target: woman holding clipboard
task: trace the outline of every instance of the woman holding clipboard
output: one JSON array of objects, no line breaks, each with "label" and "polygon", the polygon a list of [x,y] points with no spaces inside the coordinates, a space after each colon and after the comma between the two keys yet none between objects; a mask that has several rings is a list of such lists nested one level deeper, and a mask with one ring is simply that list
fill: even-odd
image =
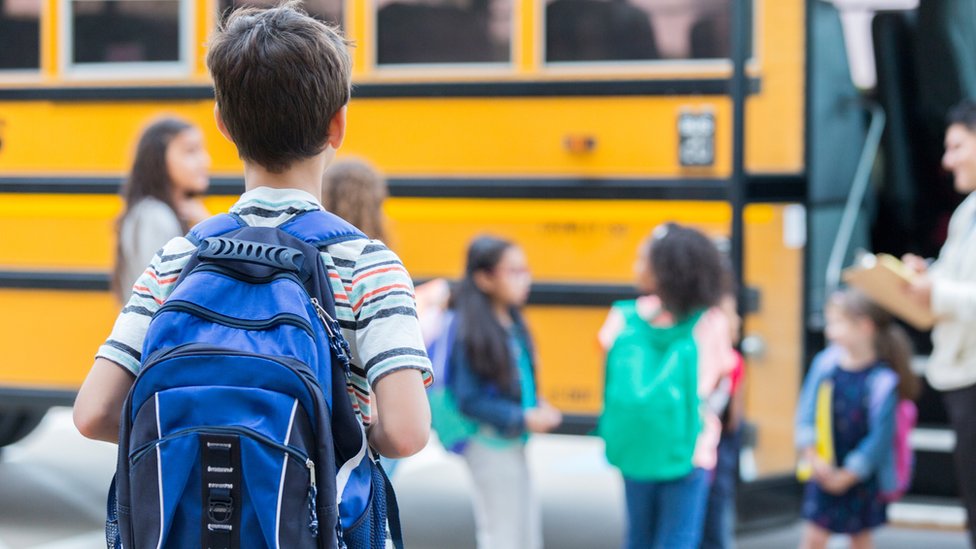
[{"label": "woman holding clipboard", "polygon": [[954,212],[949,225],[947,239],[936,261],[930,265],[917,255],[906,255],[902,261],[919,274],[908,288],[909,297],[922,307],[930,309],[937,319],[932,334],[933,352],[926,368],[926,378],[932,387],[943,392],[944,403],[956,437],[955,460],[960,492],[967,511],[971,545],[976,547],[976,435],[976,192],[976,102],[966,100],[952,109],[948,116],[948,127],[945,138],[945,151],[942,161],[944,168],[953,174],[955,191],[968,196]]}]

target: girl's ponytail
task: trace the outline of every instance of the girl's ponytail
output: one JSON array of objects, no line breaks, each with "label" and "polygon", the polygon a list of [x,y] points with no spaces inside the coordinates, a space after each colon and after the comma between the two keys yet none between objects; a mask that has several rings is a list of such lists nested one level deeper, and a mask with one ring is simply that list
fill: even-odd
[{"label": "girl's ponytail", "polygon": [[912,346],[908,335],[902,327],[889,319],[886,325],[877,325],[876,350],[879,358],[887,363],[896,373],[899,379],[898,387],[899,399],[916,400],[920,389],[920,384],[918,379],[911,370]]}]

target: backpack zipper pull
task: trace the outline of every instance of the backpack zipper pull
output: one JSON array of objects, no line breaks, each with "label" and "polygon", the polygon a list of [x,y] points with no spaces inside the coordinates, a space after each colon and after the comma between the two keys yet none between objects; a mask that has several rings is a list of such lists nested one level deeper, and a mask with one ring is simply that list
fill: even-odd
[{"label": "backpack zipper pull", "polygon": [[332,329],[332,325],[337,323],[328,313],[320,303],[317,298],[313,297],[312,296],[311,301],[316,311],[317,315],[323,323],[330,337],[334,337],[335,335]]},{"label": "backpack zipper pull", "polygon": [[309,522],[308,526],[314,538],[318,536],[318,521],[316,505],[317,495],[315,463],[310,459],[306,459],[305,465],[309,471],[309,485],[308,496],[309,518]]},{"label": "backpack zipper pull", "polygon": [[330,347],[342,364],[346,375],[350,376],[351,351],[347,342],[341,334],[340,328],[337,320],[331,317],[320,303],[317,298],[312,297],[311,302],[324,326],[329,337],[329,343]]}]

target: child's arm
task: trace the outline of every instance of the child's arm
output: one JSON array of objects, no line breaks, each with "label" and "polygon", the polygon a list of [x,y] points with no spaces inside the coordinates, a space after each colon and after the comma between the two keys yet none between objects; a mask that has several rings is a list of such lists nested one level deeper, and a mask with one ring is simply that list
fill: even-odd
[{"label": "child's arm", "polygon": [[457,344],[452,353],[451,378],[451,389],[457,401],[459,410],[465,415],[480,422],[491,425],[503,436],[514,437],[526,431],[525,412],[520,404],[497,396],[494,391],[485,390],[485,384],[470,369],[461,344]]},{"label": "child's arm", "polygon": [[736,358],[730,336],[730,329],[727,316],[714,306],[705,313],[694,328],[694,337],[699,351],[698,362],[698,383],[699,395],[704,398],[708,398],[718,386],[721,379],[729,374],[735,366]]},{"label": "child's arm", "polygon": [[822,353],[815,358],[805,379],[799,397],[795,418],[795,448],[802,452],[815,447],[816,441],[816,430],[815,421],[817,392],[822,377],[821,373]]},{"label": "child's arm", "polygon": [[369,430],[369,444],[384,456],[394,458],[407,457],[421,451],[428,442],[431,417],[421,372],[413,369],[405,369],[392,372],[377,380],[373,386],[377,404],[372,423]]},{"label": "child's arm", "polygon": [[126,305],[120,313],[108,339],[98,351],[97,357],[76,398],[73,415],[76,427],[85,437],[117,443],[119,424],[123,402],[140,368],[140,352],[150,319],[172,292],[178,275],[186,264],[196,247],[183,237],[172,240],[156,253],[149,266],[136,282]]},{"label": "child's arm", "polygon": [[405,457],[421,451],[428,441],[430,429],[430,411],[425,389],[432,381],[431,364],[426,354],[414,297],[412,280],[397,256],[379,241],[369,241],[360,252],[351,271],[345,275],[352,279],[349,295],[355,320],[353,354],[355,363],[362,365],[369,388],[375,396],[377,413],[370,414],[369,441],[380,454],[389,457]]},{"label": "child's arm", "polygon": [[73,420],[79,432],[87,438],[114,443],[118,443],[120,417],[124,401],[134,380],[132,373],[106,358],[97,358],[78,393],[73,410]]},{"label": "child's arm", "polygon": [[620,311],[614,307],[610,309],[608,316],[603,325],[600,329],[597,336],[600,346],[605,353],[609,352],[614,343],[624,326],[624,319]]},{"label": "child's arm", "polygon": [[868,434],[844,459],[843,468],[851,473],[859,480],[868,479],[888,454],[892,453],[895,431],[895,411],[898,397],[896,389],[898,377],[893,372],[885,370],[876,374],[877,379],[870,380],[872,384],[868,415],[869,427]]}]

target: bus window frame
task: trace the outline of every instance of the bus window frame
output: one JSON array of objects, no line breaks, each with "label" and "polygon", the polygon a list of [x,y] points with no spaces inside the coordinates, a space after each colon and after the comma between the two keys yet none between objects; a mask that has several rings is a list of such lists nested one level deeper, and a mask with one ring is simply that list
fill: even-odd
[{"label": "bus window frame", "polygon": [[517,54],[524,46],[519,30],[522,25],[519,8],[523,0],[509,0],[512,4],[511,20],[509,24],[511,33],[510,38],[509,56],[507,61],[468,62],[448,63],[405,63],[381,64],[379,60],[378,3],[374,1],[368,2],[367,6],[370,11],[369,20],[371,25],[367,31],[371,48],[371,54],[368,58],[370,76],[395,78],[400,77],[414,78],[419,76],[426,81],[460,76],[467,77],[491,77],[514,76],[517,72]]},{"label": "bus window frame", "polygon": [[[653,77],[687,73],[696,75],[707,74],[719,74],[730,78],[734,67],[731,54],[727,58],[693,59],[608,60],[604,61],[546,61],[547,28],[546,11],[548,0],[541,0],[536,3],[536,42],[535,61],[539,75],[566,76],[577,76],[599,74],[609,75],[641,73]],[[761,66],[761,15],[764,5],[763,0],[752,0],[752,53],[746,66],[749,72],[758,71]],[[729,1],[734,5],[734,0]]]},{"label": "bus window frame", "polygon": [[[626,78],[651,81],[672,78],[730,78],[733,71],[732,58],[700,59],[671,59],[596,61],[567,61],[547,62],[545,40],[546,25],[545,14],[546,1],[532,0],[512,0],[513,6],[511,22],[512,37],[509,60],[505,62],[422,63],[380,64],[378,58],[378,10],[374,1],[366,3],[370,11],[366,33],[371,49],[366,59],[368,65],[360,78],[363,83],[378,83],[402,81],[445,82],[492,79],[503,81],[557,81],[570,77]],[[761,72],[763,39],[760,26],[764,9],[763,0],[753,0],[752,54],[747,64],[747,74],[755,76]],[[525,44],[522,30],[525,23],[520,6],[523,1],[533,1],[535,28],[532,44]],[[519,60],[525,48],[531,46],[533,50],[532,67],[520,67]]]},{"label": "bus window frame", "polygon": [[[350,33],[350,28],[348,24],[350,20],[349,12],[356,6],[352,5],[355,0],[337,0],[341,10],[341,15],[340,20],[336,23],[347,39]],[[221,4],[223,0],[213,0],[214,14],[214,22],[218,27],[222,22],[224,18],[224,10],[221,9]],[[305,7],[305,0],[302,0],[302,8],[308,10]],[[232,8],[229,11],[233,11],[241,8]],[[216,30],[216,27],[208,30]],[[331,20],[326,22],[332,24]]]},{"label": "bus window frame", "polygon": [[11,83],[31,83],[40,80],[44,72],[45,58],[45,48],[44,44],[45,36],[45,26],[47,17],[49,17],[48,3],[43,0],[38,0],[40,6],[40,10],[38,20],[38,67],[28,69],[18,68],[4,68],[0,67],[0,82]]},{"label": "bus window frame", "polygon": [[192,75],[195,49],[193,45],[197,21],[193,3],[189,0],[179,0],[179,61],[104,62],[96,63],[76,63],[72,61],[74,52],[73,48],[74,32],[72,5],[79,0],[58,0],[59,15],[58,30],[60,37],[58,48],[58,66],[60,73],[64,79],[85,80],[132,80],[189,79]]}]

